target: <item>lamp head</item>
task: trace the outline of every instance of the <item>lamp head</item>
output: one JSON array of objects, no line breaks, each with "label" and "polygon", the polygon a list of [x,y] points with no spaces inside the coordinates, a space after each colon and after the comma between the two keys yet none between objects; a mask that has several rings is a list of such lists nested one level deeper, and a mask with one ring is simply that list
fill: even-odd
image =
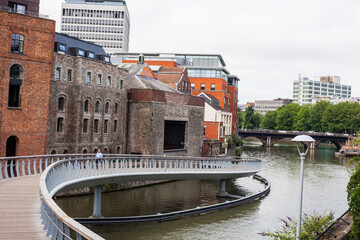
[{"label": "lamp head", "polygon": [[[290,141],[297,143],[297,148],[300,155],[303,154],[305,156],[308,150],[309,149],[307,145],[312,142],[316,142],[315,141],[311,136],[305,135],[299,135],[297,136]],[[300,145],[301,143],[302,147],[303,145],[305,149],[303,153],[300,152],[299,144]]]}]

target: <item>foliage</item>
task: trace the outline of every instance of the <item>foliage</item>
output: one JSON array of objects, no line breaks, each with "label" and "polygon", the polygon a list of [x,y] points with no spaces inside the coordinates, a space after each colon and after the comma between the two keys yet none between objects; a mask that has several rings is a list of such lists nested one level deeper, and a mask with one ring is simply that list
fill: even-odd
[{"label": "foliage", "polygon": [[242,154],[242,148],[241,147],[237,149],[235,155],[235,156],[240,157]]},{"label": "foliage", "polygon": [[275,129],[276,127],[276,123],[277,111],[268,111],[264,116],[262,121],[261,124],[261,128],[264,129]]},{"label": "foliage", "polygon": [[[328,214],[324,215],[320,215],[316,213],[309,215],[305,214],[304,218],[302,222],[301,229],[300,239],[305,240],[313,240],[323,232],[328,226],[332,224],[334,220],[334,216],[332,212]],[[292,218],[288,217],[285,219],[280,219],[283,224],[282,229],[274,232],[267,232],[259,233],[260,235],[265,236],[272,237],[273,239],[286,240],[291,240],[296,238],[297,221]]]},{"label": "foliage", "polygon": [[292,129],[295,129],[299,131],[307,131],[312,130],[309,116],[310,116],[310,106],[308,105],[304,105],[306,106],[301,107],[300,111],[297,114],[294,123],[294,128]]},{"label": "foliage", "polygon": [[257,128],[254,125],[254,109],[251,107],[253,106],[249,106],[245,113],[244,122],[244,128],[247,129],[252,129]]},{"label": "foliage", "polygon": [[297,104],[293,103],[284,107],[279,110],[276,119],[276,125],[277,125],[276,129],[281,130],[293,130],[294,128],[294,123],[297,115],[301,107]]},{"label": "foliage", "polygon": [[227,141],[226,142],[228,143],[228,147],[226,148],[230,149],[235,147],[237,148],[242,146],[243,142],[240,138],[239,139],[236,133],[232,133],[231,136],[227,137]]},{"label": "foliage", "polygon": [[310,107],[310,111],[309,109],[309,119],[312,131],[320,132],[323,131],[321,120],[322,120],[324,111],[331,105],[328,101],[321,101]]},{"label": "foliage", "polygon": [[246,114],[241,111],[238,111],[237,114],[238,124],[238,128],[240,129],[244,128],[245,115]]},{"label": "foliage", "polygon": [[347,188],[347,192],[348,196],[347,196],[349,208],[349,211],[353,218],[353,223],[352,227],[351,232],[349,235],[350,239],[359,240],[360,238],[360,166],[359,168],[360,162],[360,157],[356,157],[352,158],[349,164],[351,164],[355,167],[352,170],[353,173],[348,183]]}]

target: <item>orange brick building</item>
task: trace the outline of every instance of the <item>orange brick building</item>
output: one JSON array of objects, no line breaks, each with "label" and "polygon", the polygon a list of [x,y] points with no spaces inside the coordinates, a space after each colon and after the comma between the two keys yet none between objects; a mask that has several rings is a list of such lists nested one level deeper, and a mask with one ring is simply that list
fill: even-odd
[{"label": "orange brick building", "polygon": [[[55,22],[50,20],[18,13],[0,10],[0,40],[1,44],[0,51],[0,156],[30,155],[46,153],[46,145],[48,129],[48,120],[50,81],[53,70],[53,59],[55,28]],[[28,1],[27,9],[31,9],[32,2]],[[33,9],[38,9],[38,0],[37,6],[33,6]]]}]

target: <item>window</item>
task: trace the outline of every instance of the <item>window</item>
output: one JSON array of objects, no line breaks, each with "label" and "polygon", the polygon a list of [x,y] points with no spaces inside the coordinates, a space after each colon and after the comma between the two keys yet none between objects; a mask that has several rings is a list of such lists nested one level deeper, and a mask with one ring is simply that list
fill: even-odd
[{"label": "window", "polygon": [[215,90],[215,84],[211,84],[211,90]]},{"label": "window", "polygon": [[105,114],[109,114],[109,102],[107,102],[105,106]]},{"label": "window", "polygon": [[12,34],[11,37],[11,52],[18,53],[23,53],[24,43],[24,36],[20,34]]},{"label": "window", "polygon": [[95,106],[95,113],[99,113],[100,103],[99,101],[96,101]]},{"label": "window", "polygon": [[117,120],[114,120],[114,123],[113,132],[117,132]]},{"label": "window", "polygon": [[62,44],[57,45],[60,47],[58,47],[60,52],[64,52],[65,54],[66,50],[66,45]]},{"label": "window", "polygon": [[81,56],[85,56],[85,51],[81,49],[78,50],[78,55]]},{"label": "window", "polygon": [[26,5],[24,5],[12,2],[9,2],[8,6],[10,9],[10,11],[18,13],[25,14],[26,12]]},{"label": "window", "polygon": [[191,83],[191,89],[193,89],[194,91],[195,87],[195,83]]},{"label": "window", "polygon": [[60,118],[57,119],[57,132],[63,132],[63,129],[64,119],[60,117]]},{"label": "window", "polygon": [[88,129],[88,119],[84,119],[83,122],[83,133],[87,133]]},{"label": "window", "polygon": [[95,54],[93,52],[89,52],[88,55],[89,58],[94,59],[95,59]]},{"label": "window", "polygon": [[104,123],[104,133],[108,133],[108,124],[109,120],[105,120]]},{"label": "window", "polygon": [[60,67],[56,67],[55,76],[57,80],[61,78],[61,68]]},{"label": "window", "polygon": [[115,114],[118,114],[118,103],[116,103],[115,106]]},{"label": "window", "polygon": [[107,86],[110,87],[111,85],[111,76],[108,76],[107,82]]},{"label": "window", "polygon": [[99,125],[99,119],[95,119],[94,122],[94,133],[98,133]]},{"label": "window", "polygon": [[201,87],[200,88],[201,90],[205,90],[205,83],[201,83]]},{"label": "window", "polygon": [[67,74],[67,79],[68,81],[72,81],[72,70],[70,69],[68,69]]},{"label": "window", "polygon": [[91,73],[89,72],[87,72],[86,79],[86,83],[91,83]]},{"label": "window", "polygon": [[84,113],[88,113],[89,107],[89,100],[85,100],[84,105]]},{"label": "window", "polygon": [[119,89],[123,89],[123,80],[122,79],[120,80]]},{"label": "window", "polygon": [[59,97],[58,100],[58,110],[60,111],[64,111],[65,107],[65,98],[63,97]]},{"label": "window", "polygon": [[97,83],[99,85],[101,85],[101,81],[102,75],[100,74],[98,74]]},{"label": "window", "polygon": [[23,73],[22,69],[20,65],[19,65],[16,64],[11,66],[10,71],[9,91],[9,95],[8,104],[9,107],[20,107],[21,105],[20,86],[21,88],[22,82],[22,77]]}]

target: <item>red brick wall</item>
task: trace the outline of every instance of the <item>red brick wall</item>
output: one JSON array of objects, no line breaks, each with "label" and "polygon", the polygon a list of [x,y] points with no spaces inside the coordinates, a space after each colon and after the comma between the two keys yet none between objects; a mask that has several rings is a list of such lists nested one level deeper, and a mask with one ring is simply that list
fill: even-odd
[{"label": "red brick wall", "polygon": [[[14,2],[19,4],[26,5],[27,7],[27,11],[35,13],[39,13],[39,1],[41,0],[11,0],[11,2]],[[0,0],[0,6],[3,6],[8,7],[9,0]]]},{"label": "red brick wall", "polygon": [[208,139],[213,139],[218,140],[220,136],[219,137],[219,133],[220,123],[218,122],[209,122],[205,121],[204,123],[205,131],[205,138]]},{"label": "red brick wall", "polygon": [[[55,28],[55,21],[24,15],[0,11],[0,47],[0,156],[6,156],[6,141],[11,136],[16,136],[18,139],[16,155],[29,155],[44,154],[46,151],[46,146],[48,126],[49,95],[50,91],[50,80],[53,70],[53,56]],[[20,92],[21,96],[21,108],[8,108],[9,81],[10,69],[13,64],[19,64],[23,70],[23,75],[21,88]],[[23,54],[11,53],[11,33],[18,33],[24,35],[24,50]]]}]

